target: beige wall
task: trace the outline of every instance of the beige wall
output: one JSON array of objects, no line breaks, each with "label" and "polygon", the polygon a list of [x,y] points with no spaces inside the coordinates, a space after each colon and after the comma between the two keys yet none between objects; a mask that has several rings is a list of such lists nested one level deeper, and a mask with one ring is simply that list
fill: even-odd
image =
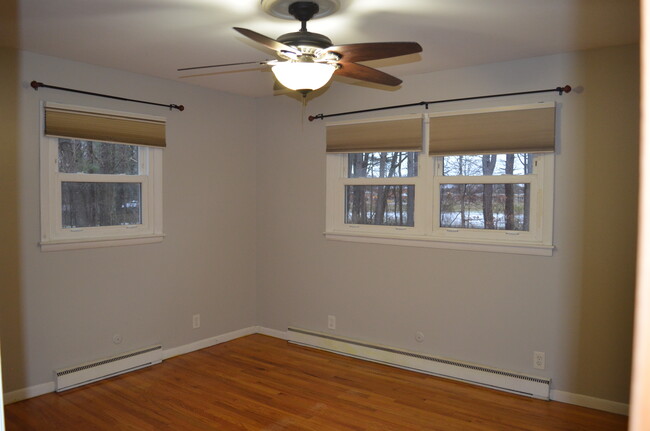
[{"label": "beige wall", "polygon": [[[21,56],[20,85],[17,89],[19,132],[18,158],[20,231],[20,256],[17,247],[5,248],[20,270],[19,290],[12,288],[10,321],[3,320],[3,367],[6,392],[51,381],[53,370],[160,342],[167,349],[255,324],[255,212],[254,128],[250,126],[254,108],[254,100],[173,82],[27,53]],[[164,231],[167,236],[162,243],[75,251],[41,252],[38,246],[40,228],[39,211],[39,105],[42,100],[166,116],[168,145],[164,152]],[[184,104],[185,112],[44,89],[35,91],[27,85],[34,79],[45,83],[166,103]],[[192,330],[192,316],[201,313],[201,328]],[[112,336],[118,332],[124,338],[121,345],[112,344]]]},{"label": "beige wall", "polygon": [[[528,103],[555,100],[561,112],[559,149],[556,158],[554,255],[549,257],[443,250],[329,241],[322,236],[325,225],[325,187],[324,122],[300,123],[299,106],[292,100],[280,97],[264,99],[258,104],[258,272],[258,313],[260,325],[282,330],[292,325],[327,332],[327,314],[337,315],[337,334],[389,345],[551,378],[553,389],[621,402],[628,400],[633,300],[636,218],[638,115],[638,47],[630,46],[501,63],[408,77],[400,91],[390,92],[337,84],[307,105],[307,114],[326,113],[429,100],[549,88],[571,83],[578,90],[564,96],[535,95],[431,106],[432,111]],[[546,352],[547,370],[533,370],[532,357],[534,350]],[[422,111],[414,108],[365,115],[383,116]],[[421,345],[414,340],[415,331],[422,331],[427,339]]]},{"label": "beige wall", "polygon": [[[21,344],[22,326],[20,322],[20,311],[21,307],[20,288],[19,218],[18,207],[18,147],[17,143],[18,137],[16,107],[18,103],[16,84],[18,77],[18,64],[16,51],[8,48],[0,48],[0,92],[2,99],[0,106],[0,174],[0,339],[2,343],[2,368],[13,370],[15,381],[24,378],[24,370],[22,369],[23,355]],[[7,390],[6,384],[3,390]],[[7,6],[13,2],[8,2]]]}]

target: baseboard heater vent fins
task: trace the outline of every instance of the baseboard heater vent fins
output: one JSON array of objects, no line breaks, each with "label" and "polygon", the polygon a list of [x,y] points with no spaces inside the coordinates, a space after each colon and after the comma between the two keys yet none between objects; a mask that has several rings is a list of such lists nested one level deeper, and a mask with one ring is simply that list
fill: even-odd
[{"label": "baseboard heater vent fins", "polygon": [[152,346],[96,361],[83,364],[77,366],[55,371],[56,391],[59,392],[128,372],[156,364],[162,362],[162,345]]},{"label": "baseboard heater vent fins", "polygon": [[434,375],[458,380],[517,394],[548,400],[550,396],[550,379],[522,374],[469,363],[431,356],[414,352],[364,342],[298,328],[288,328],[288,341],[298,344],[313,347],[362,359]]}]

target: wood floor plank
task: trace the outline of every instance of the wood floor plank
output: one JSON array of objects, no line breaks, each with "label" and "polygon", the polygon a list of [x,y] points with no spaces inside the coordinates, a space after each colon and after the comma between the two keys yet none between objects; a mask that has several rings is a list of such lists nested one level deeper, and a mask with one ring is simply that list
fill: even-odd
[{"label": "wood floor plank", "polygon": [[222,431],[475,431],[624,431],[628,425],[626,417],[556,402],[546,402],[368,362],[290,344],[285,341],[260,335],[253,335],[166,360],[161,364],[58,394],[50,394],[5,406],[7,431],[89,430]]}]

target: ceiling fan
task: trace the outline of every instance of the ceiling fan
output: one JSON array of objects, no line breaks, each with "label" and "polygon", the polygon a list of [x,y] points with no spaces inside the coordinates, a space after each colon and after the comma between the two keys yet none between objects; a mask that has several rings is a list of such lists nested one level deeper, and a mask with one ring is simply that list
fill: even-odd
[{"label": "ceiling fan", "polygon": [[256,62],[233,63],[182,68],[177,71],[193,70],[206,68],[250,64],[262,64],[271,66],[276,79],[285,87],[300,92],[304,96],[311,91],[321,88],[329,82],[332,75],[336,75],[389,86],[399,86],[403,80],[373,68],[359,64],[358,62],[382,59],[421,52],[421,46],[415,42],[394,42],[362,43],[342,45],[334,45],[327,36],[307,31],[307,23],[310,19],[328,15],[339,9],[339,0],[294,1],[290,0],[261,0],[263,8],[269,13],[278,17],[291,19],[291,16],[302,23],[299,31],[285,34],[273,39],[251,30],[234,26],[237,32],[257,43],[276,52],[278,59]]}]

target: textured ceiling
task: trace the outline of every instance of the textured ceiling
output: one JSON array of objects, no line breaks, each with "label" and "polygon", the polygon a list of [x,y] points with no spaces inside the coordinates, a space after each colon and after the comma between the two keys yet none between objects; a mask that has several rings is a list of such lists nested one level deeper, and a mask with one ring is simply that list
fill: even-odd
[{"label": "textured ceiling", "polygon": [[[29,51],[164,78],[176,80],[238,94],[259,97],[273,94],[273,78],[268,68],[249,67],[208,70],[194,76],[177,72],[177,68],[199,65],[273,59],[273,53],[257,46],[233,30],[234,26],[248,28],[273,38],[299,29],[299,23],[273,17],[262,12],[259,0],[19,0],[20,21],[19,48]],[[326,34],[336,44],[390,41],[418,41],[424,49],[420,54],[366,63],[399,77],[439,70],[591,48],[633,43],[639,40],[639,2],[635,0],[341,0],[341,8],[336,14],[308,22],[309,31]]]}]

